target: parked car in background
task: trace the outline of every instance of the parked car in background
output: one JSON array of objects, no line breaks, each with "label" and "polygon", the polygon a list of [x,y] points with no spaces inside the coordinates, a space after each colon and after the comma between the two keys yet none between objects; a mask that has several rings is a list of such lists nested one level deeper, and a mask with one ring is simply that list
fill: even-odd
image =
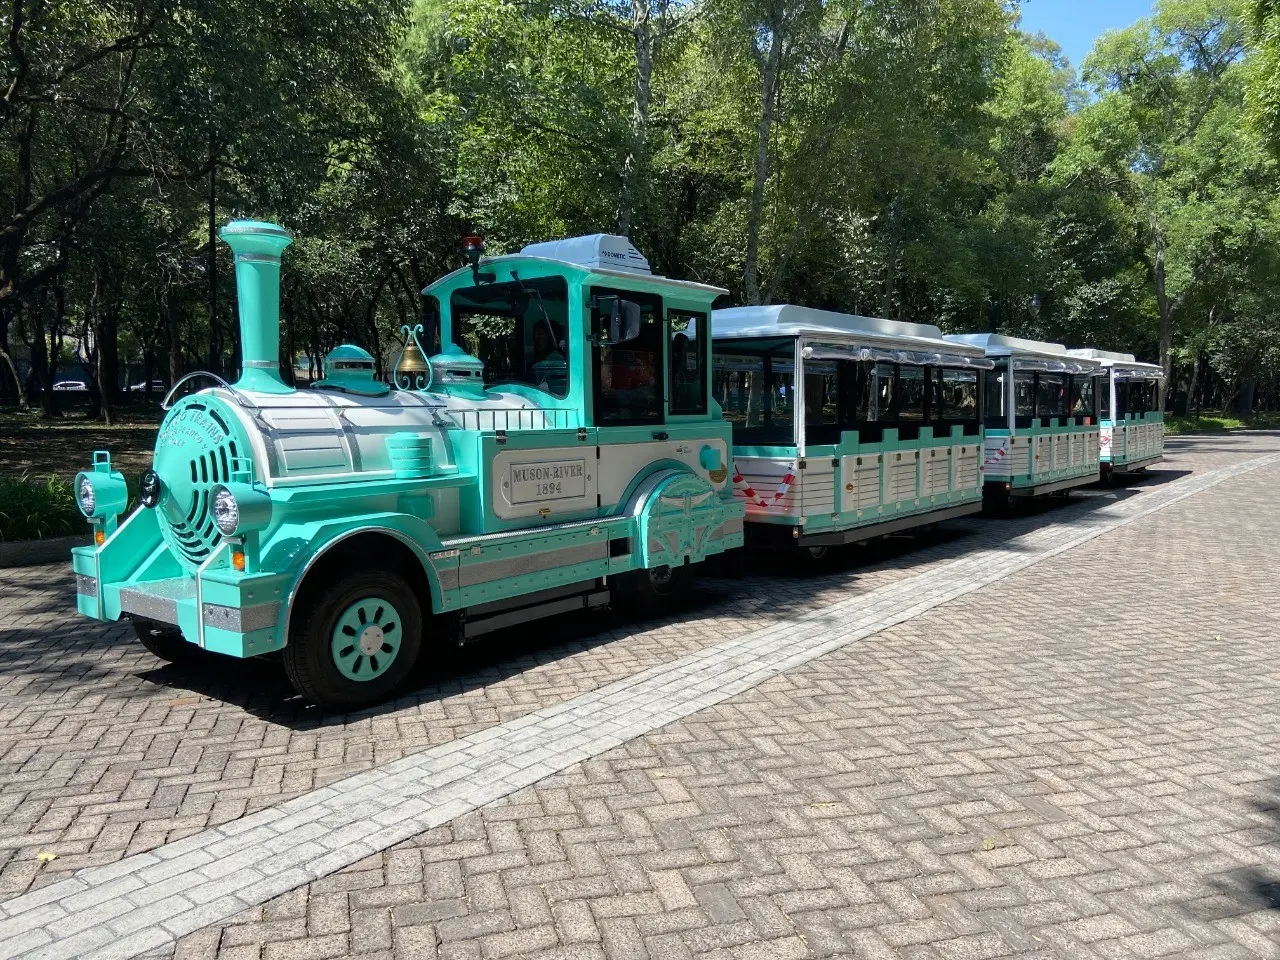
[{"label": "parked car in background", "polygon": [[74,380],[64,380],[53,383],[52,390],[60,392],[87,392],[87,386],[84,381]]},{"label": "parked car in background", "polygon": [[[150,382],[152,392],[162,393],[167,389],[167,385],[165,381],[156,379]],[[134,392],[145,392],[147,389],[147,382],[141,382],[128,387],[129,391]]]}]

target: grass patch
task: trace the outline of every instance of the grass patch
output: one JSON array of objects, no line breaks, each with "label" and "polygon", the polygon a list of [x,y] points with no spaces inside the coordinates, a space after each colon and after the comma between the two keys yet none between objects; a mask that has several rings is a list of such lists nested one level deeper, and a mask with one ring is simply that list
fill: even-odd
[{"label": "grass patch", "polygon": [[52,475],[43,480],[33,480],[25,474],[16,476],[0,476],[0,541],[11,541],[48,539],[86,532],[86,523],[76,504],[72,480]]},{"label": "grass patch", "polygon": [[1228,415],[1203,415],[1199,417],[1165,417],[1166,431],[1170,435],[1205,433],[1225,433],[1239,430],[1280,428],[1280,413],[1273,412],[1257,414],[1249,418],[1243,419]]}]

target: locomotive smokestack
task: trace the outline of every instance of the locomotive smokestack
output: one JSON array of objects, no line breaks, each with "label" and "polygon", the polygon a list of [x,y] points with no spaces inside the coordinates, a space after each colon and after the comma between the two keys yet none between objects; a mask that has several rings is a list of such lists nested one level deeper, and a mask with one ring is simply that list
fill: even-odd
[{"label": "locomotive smokestack", "polygon": [[232,249],[234,256],[241,341],[242,371],[236,387],[268,393],[288,393],[293,389],[283,382],[279,373],[280,279],[282,251],[292,242],[292,234],[278,225],[264,222],[237,220],[230,223],[220,231],[220,236]]}]

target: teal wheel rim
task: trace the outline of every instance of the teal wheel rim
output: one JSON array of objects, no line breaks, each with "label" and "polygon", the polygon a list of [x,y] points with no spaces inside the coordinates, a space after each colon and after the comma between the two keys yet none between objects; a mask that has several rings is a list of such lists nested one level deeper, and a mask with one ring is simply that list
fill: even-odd
[{"label": "teal wheel rim", "polygon": [[383,676],[397,660],[402,643],[403,633],[402,618],[392,603],[380,597],[367,597],[352,604],[339,616],[332,633],[331,648],[334,664],[343,677],[356,682],[368,682]]}]

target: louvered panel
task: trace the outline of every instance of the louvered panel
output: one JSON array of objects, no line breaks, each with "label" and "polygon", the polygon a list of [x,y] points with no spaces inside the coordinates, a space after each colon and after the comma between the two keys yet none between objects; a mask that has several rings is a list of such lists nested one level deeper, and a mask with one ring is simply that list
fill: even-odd
[{"label": "louvered panel", "polygon": [[955,468],[952,486],[953,490],[961,491],[973,489],[979,485],[979,465],[977,452],[958,455],[955,460]]},{"label": "louvered panel", "polygon": [[801,485],[801,503],[805,515],[835,512],[835,477],[833,469],[820,472],[806,470],[801,472],[798,481]]},{"label": "louvered panel", "polygon": [[891,502],[898,502],[906,500],[913,500],[917,497],[916,488],[916,460],[912,459],[891,463],[888,478],[888,497]]},{"label": "louvered panel", "polygon": [[1010,454],[1011,468],[1011,473],[1016,476],[1030,473],[1030,445],[1019,444],[1013,447]]},{"label": "louvered panel", "polygon": [[866,465],[856,468],[853,481],[855,488],[853,492],[853,498],[857,509],[864,509],[880,505],[880,468],[878,464]]},{"label": "louvered panel", "polygon": [[[938,495],[947,493],[949,488],[949,459],[944,456],[936,455],[925,462],[923,485],[923,495]],[[938,450],[937,454],[945,454],[944,450]]]},{"label": "louvered panel", "polygon": [[1052,469],[1053,450],[1051,437],[1043,436],[1034,437],[1035,451],[1033,462],[1033,473],[1038,474],[1046,473]]}]

